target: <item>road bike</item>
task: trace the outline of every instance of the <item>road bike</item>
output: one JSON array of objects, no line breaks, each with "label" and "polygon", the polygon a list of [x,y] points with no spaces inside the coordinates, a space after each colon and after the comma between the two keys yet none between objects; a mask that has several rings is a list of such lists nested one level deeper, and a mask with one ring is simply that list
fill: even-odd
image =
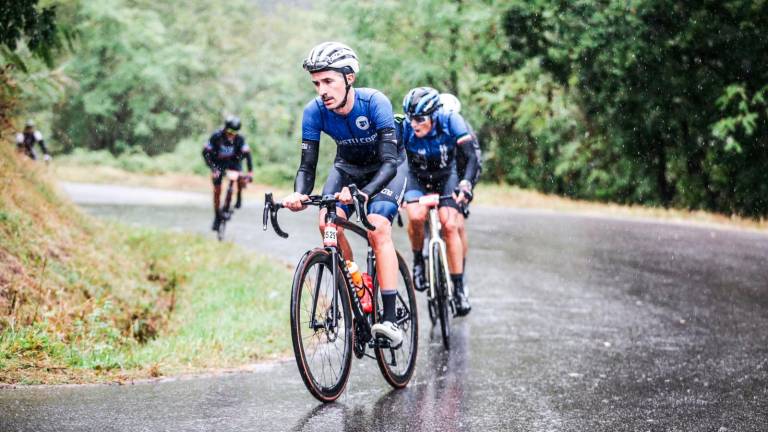
[{"label": "road bike", "polygon": [[[403,332],[403,342],[398,346],[392,346],[387,338],[373,338],[371,328],[384,313],[376,273],[376,258],[365,231],[376,229],[369,222],[357,188],[351,185],[357,219],[364,227],[353,223],[337,214],[337,201],[333,195],[312,195],[303,204],[326,210],[323,246],[309,250],[300,259],[293,277],[290,307],[291,333],[295,357],[300,374],[307,388],[314,397],[323,402],[332,402],[342,394],[349,378],[352,356],[375,358],[385,380],[395,388],[404,388],[412,376],[416,362],[418,339],[417,304],[409,269],[401,255],[397,252],[398,269],[399,273],[396,306],[396,323]],[[367,272],[371,277],[373,308],[366,313],[346,263],[346,258],[337,242],[337,227],[342,227],[346,233],[352,232],[363,238],[367,245]],[[266,193],[262,228],[267,229],[269,222],[277,234],[285,239],[289,236],[279,227],[277,213],[284,206],[274,201],[271,193]],[[368,354],[367,349],[373,350],[374,355]]]},{"label": "road bike", "polygon": [[[243,175],[239,171],[233,170],[226,170],[224,174],[226,177],[228,183],[225,195],[225,199],[219,211],[220,222],[216,231],[218,241],[224,241],[226,230],[226,225],[233,215],[234,211],[231,207],[231,203],[234,187],[234,186],[242,176],[249,182],[251,181],[251,177],[247,175]],[[238,194],[242,193],[238,190]]]},{"label": "road bike", "polygon": [[415,199],[407,201],[406,204],[418,203],[428,208],[428,216],[425,222],[425,234],[423,251],[425,268],[427,272],[427,297],[429,317],[433,325],[439,320],[444,349],[450,349],[450,323],[456,312],[453,295],[453,284],[449,276],[446,244],[441,235],[441,224],[438,212],[438,205],[441,199],[454,199],[452,195],[427,194]]}]

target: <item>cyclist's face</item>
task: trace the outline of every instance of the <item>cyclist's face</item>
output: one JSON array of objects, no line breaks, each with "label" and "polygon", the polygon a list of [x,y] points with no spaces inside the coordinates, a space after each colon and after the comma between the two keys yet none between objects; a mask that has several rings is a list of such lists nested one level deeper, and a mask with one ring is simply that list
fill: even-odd
[{"label": "cyclist's face", "polygon": [[[324,105],[328,108],[334,108],[343,100],[346,92],[345,86],[344,77],[341,73],[334,71],[324,71],[320,72],[311,73],[311,80],[318,94],[322,98]],[[350,85],[354,82],[355,74],[347,74],[347,81]]]},{"label": "cyclist's face", "polygon": [[425,118],[415,116],[411,119],[410,123],[414,131],[415,136],[419,138],[423,138],[425,136],[431,131],[432,127],[432,119],[428,116]]}]

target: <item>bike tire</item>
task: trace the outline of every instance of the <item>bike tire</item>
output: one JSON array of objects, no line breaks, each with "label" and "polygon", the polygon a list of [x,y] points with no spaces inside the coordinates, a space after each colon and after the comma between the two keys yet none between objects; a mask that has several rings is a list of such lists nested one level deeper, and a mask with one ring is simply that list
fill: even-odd
[{"label": "bike tire", "polygon": [[[316,248],[306,253],[299,262],[293,280],[290,309],[291,333],[295,357],[300,374],[306,387],[313,396],[324,403],[333,402],[342,394],[348,381],[351,365],[354,334],[350,301],[345,283],[341,275],[341,270],[337,268],[337,281],[332,281],[333,256],[323,248]],[[338,326],[336,330],[329,331],[328,324],[332,318],[333,290],[337,291],[337,308]],[[312,305],[315,300],[319,300],[315,313],[316,319],[322,318],[325,328],[315,329],[310,328]],[[338,370],[334,370],[334,362],[338,364]]]},{"label": "bike tire", "polygon": [[221,242],[224,241],[225,237],[226,227],[226,220],[221,220],[219,224],[218,228],[216,232],[217,238],[217,240]]},{"label": "bike tire", "polygon": [[[415,291],[408,266],[402,256],[397,252],[398,268],[400,276],[397,289],[398,295],[396,310],[396,316],[398,320],[398,325],[404,333],[403,343],[398,349],[392,350],[388,348],[375,348],[375,355],[381,372],[386,381],[393,387],[397,389],[404,388],[410,380],[415,368],[418,349],[418,327],[417,304]],[[374,308],[376,316],[380,316],[383,310],[379,291],[377,287]]]},{"label": "bike tire", "polygon": [[450,349],[450,330],[451,313],[449,309],[448,298],[448,292],[449,286],[447,276],[445,272],[439,245],[435,244],[433,247],[433,257],[435,258],[431,264],[435,275],[436,290],[436,302],[438,318],[440,322],[440,326],[443,344],[446,350]]}]

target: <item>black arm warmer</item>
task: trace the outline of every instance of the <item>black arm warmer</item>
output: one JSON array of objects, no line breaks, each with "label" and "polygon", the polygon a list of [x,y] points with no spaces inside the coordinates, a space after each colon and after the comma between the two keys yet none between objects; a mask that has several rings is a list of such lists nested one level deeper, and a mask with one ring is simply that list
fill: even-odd
[{"label": "black arm warmer", "polygon": [[252,156],[250,151],[248,151],[243,154],[246,161],[248,172],[254,171],[253,170]]},{"label": "black arm warmer", "polygon": [[205,146],[202,151],[202,155],[207,166],[212,170],[214,169],[214,165],[212,155],[213,152],[206,146]]},{"label": "black arm warmer", "polygon": [[47,147],[45,145],[44,140],[40,140],[39,143],[40,146],[44,154],[47,155],[49,154]]},{"label": "black arm warmer", "polygon": [[295,179],[294,190],[302,194],[310,194],[314,187],[317,162],[318,162],[319,146],[319,141],[302,141],[302,147],[301,162]]},{"label": "black arm warmer", "polygon": [[395,130],[391,128],[378,130],[377,135],[379,146],[379,154],[382,165],[368,184],[360,190],[370,197],[376,193],[380,192],[395,176],[397,172],[397,159],[398,155],[397,148],[397,140],[395,134]]},{"label": "black arm warmer", "polygon": [[463,180],[467,180],[471,183],[475,178],[479,165],[479,164],[475,150],[475,142],[476,138],[470,134],[470,140],[464,142],[458,145],[460,151],[462,151],[467,161]]}]

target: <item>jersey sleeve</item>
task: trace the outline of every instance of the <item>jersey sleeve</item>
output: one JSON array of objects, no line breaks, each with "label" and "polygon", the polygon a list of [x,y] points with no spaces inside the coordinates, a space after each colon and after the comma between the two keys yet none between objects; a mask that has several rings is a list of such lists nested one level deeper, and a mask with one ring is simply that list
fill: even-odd
[{"label": "jersey sleeve", "polygon": [[451,112],[448,118],[448,129],[451,135],[457,139],[469,134],[469,130],[466,122],[460,114],[455,112]]},{"label": "jersey sleeve", "polygon": [[43,136],[41,132],[37,130],[35,130],[33,134],[36,141],[38,141],[38,142],[43,140]]},{"label": "jersey sleeve", "polygon": [[305,107],[302,120],[302,142],[311,141],[319,141],[322,129],[321,114],[316,99],[312,99]]},{"label": "jersey sleeve", "polygon": [[16,136],[16,143],[19,144],[23,144],[24,140],[24,136],[23,133],[17,133]]},{"label": "jersey sleeve", "polygon": [[394,115],[391,102],[382,92],[377,91],[372,95],[371,102],[371,109],[372,120],[374,123],[377,131],[384,129],[395,129]]}]

